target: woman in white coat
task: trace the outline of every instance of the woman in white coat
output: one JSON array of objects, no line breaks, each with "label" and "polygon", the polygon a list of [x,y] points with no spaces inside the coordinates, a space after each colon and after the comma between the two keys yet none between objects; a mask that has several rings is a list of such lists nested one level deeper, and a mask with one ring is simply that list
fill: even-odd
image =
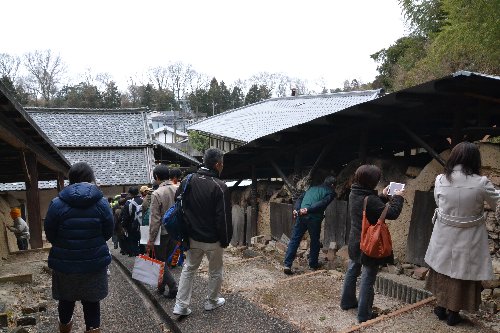
[{"label": "woman in white coat", "polygon": [[464,310],[471,312],[477,311],[481,302],[481,281],[494,279],[491,260],[488,247],[488,237],[485,224],[484,205],[485,200],[492,209],[496,208],[499,196],[492,183],[484,176],[480,176],[481,162],[480,152],[476,145],[468,142],[463,142],[454,147],[444,169],[445,173],[436,176],[434,195],[438,207],[433,219],[434,226],[429,245],[426,253],[425,260],[430,267],[429,275],[426,282],[426,288],[433,293],[437,300],[437,306],[433,311],[440,320],[447,320],[447,324],[451,326],[458,324],[461,320],[459,311]]}]

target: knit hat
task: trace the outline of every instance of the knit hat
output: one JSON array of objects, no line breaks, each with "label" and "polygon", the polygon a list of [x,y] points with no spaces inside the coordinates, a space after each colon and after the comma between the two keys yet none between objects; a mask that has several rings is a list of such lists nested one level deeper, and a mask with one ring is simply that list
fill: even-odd
[{"label": "knit hat", "polygon": [[11,210],[10,214],[13,219],[20,217],[21,217],[21,209],[16,207],[15,208],[11,208]]},{"label": "knit hat", "polygon": [[139,193],[145,193],[151,191],[151,187],[150,189],[149,187],[144,185],[144,186],[141,187],[139,191],[141,192]]}]

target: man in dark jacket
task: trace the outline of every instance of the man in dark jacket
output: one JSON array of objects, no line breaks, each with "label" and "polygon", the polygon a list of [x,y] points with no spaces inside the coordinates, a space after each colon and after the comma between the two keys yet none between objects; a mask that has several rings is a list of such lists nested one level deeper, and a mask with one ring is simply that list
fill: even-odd
[{"label": "man in dark jacket", "polygon": [[[219,296],[222,283],[223,265],[223,248],[228,246],[232,237],[232,222],[230,198],[227,186],[218,178],[223,168],[223,152],[218,149],[212,148],[207,150],[204,156],[204,165],[191,178],[183,198],[184,216],[188,226],[190,248],[186,253],[186,260],[184,264],[179,283],[176,301],[173,311],[175,315],[188,315],[192,312],[189,308],[192,290],[193,280],[205,253],[209,262],[209,272],[208,295],[204,305],[205,310],[209,311],[217,308],[225,304],[225,299]],[[186,176],[176,193],[176,197],[180,194],[188,178]]]},{"label": "man in dark jacket", "polygon": [[319,268],[318,258],[320,249],[320,243],[321,223],[323,219],[324,212],[336,195],[334,191],[335,179],[332,175],[324,179],[323,185],[310,187],[307,191],[302,194],[296,202],[294,207],[293,216],[296,221],[293,229],[291,238],[288,247],[284,262],[284,274],[292,274],[292,264],[301,240],[307,230],[309,232],[310,242],[309,267],[313,269]]},{"label": "man in dark jacket", "polygon": [[127,232],[128,248],[129,256],[137,256],[140,252],[139,242],[140,240],[140,226],[142,222],[142,206],[143,200],[140,194],[137,186],[133,186],[129,188],[128,194],[133,198],[127,200],[122,211],[122,225]]}]

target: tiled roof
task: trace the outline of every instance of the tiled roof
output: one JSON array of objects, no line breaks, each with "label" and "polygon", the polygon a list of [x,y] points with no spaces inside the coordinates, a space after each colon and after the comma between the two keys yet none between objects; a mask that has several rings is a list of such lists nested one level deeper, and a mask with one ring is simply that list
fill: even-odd
[{"label": "tiled roof", "polygon": [[170,145],[166,144],[160,142],[155,140],[153,143],[160,146],[169,151],[177,155],[178,155],[185,160],[193,164],[194,165],[198,165],[199,163],[200,162],[193,157],[179,149]]},{"label": "tiled roof", "polygon": [[[5,191],[21,191],[26,190],[26,187],[24,182],[17,182],[13,183],[0,183],[0,192]],[[57,188],[57,183],[54,179],[54,181],[39,181],[38,184],[38,188],[41,189],[53,189]],[[69,181],[65,179],[65,186],[69,185]]]},{"label": "tiled roof", "polygon": [[64,109],[42,108],[25,108],[29,114],[53,142],[58,147],[122,147],[143,146],[147,144],[145,113],[146,109]]},{"label": "tiled roof", "polygon": [[153,162],[148,156],[147,150],[151,150],[151,148],[139,148],[133,149],[129,148],[127,149],[87,149],[63,150],[64,155],[72,164],[78,162],[86,162],[93,168],[97,183],[104,186],[119,185],[130,185],[145,184],[150,182],[149,170],[151,170]]},{"label": "tiled roof", "polygon": [[271,99],[222,113],[189,126],[188,130],[194,130],[240,142],[245,143],[296,125],[302,124],[317,118],[340,111],[354,105],[375,99],[379,96],[381,90],[370,90],[368,91],[340,93],[311,96],[302,96]]}]

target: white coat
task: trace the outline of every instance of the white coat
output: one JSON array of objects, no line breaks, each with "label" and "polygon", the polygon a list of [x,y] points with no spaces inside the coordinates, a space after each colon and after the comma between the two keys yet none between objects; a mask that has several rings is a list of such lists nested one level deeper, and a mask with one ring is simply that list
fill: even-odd
[{"label": "white coat", "polygon": [[425,262],[435,271],[455,279],[480,281],[494,279],[491,260],[488,245],[488,236],[485,224],[484,209],[484,201],[488,202],[491,208],[495,208],[500,196],[487,177],[476,175],[466,176],[462,171],[462,165],[456,165],[451,175],[452,182],[449,182],[444,174],[438,175],[435,182],[434,194],[437,206],[433,231],[425,257]]}]

